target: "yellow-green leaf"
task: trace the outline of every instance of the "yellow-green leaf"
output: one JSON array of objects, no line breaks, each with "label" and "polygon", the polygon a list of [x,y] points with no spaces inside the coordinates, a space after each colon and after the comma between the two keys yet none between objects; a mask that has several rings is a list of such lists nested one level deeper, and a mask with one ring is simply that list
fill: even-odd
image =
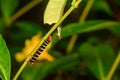
[{"label": "yellow-green leaf", "polygon": [[46,8],[44,15],[44,23],[50,24],[50,25],[57,22],[61,17],[63,13],[64,8],[67,0],[49,0],[49,1]]}]

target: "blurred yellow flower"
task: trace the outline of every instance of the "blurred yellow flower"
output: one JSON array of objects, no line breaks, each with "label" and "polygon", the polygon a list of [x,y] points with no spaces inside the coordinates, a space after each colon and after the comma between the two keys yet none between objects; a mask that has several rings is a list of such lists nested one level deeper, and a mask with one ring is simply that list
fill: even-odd
[{"label": "blurred yellow flower", "polygon": [[[42,38],[41,34],[39,33],[37,34],[30,39],[32,40],[27,39],[25,42],[25,48],[23,48],[22,52],[19,52],[15,54],[15,59],[19,62],[21,62],[26,59],[26,58],[32,51],[36,46]],[[50,55],[47,51],[50,47],[50,45],[48,45],[47,49],[44,51],[43,52],[38,58],[37,60],[41,60],[45,59],[49,61],[53,61],[54,60],[53,56]]]}]

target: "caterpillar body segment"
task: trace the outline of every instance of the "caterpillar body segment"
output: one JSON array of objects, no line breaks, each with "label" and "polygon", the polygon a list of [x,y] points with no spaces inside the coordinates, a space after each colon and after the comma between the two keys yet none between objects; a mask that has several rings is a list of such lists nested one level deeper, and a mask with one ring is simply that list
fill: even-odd
[{"label": "caterpillar body segment", "polygon": [[35,52],[28,61],[28,64],[33,64],[37,59],[40,55],[45,49],[47,46],[52,40],[52,36],[49,36],[43,43]]}]

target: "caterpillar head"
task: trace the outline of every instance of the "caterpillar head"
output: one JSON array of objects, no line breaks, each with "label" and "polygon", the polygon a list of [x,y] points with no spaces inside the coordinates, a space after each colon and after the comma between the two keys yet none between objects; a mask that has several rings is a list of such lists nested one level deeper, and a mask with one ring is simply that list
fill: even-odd
[{"label": "caterpillar head", "polygon": [[51,35],[50,37],[49,35],[48,40],[52,41],[53,37]]}]

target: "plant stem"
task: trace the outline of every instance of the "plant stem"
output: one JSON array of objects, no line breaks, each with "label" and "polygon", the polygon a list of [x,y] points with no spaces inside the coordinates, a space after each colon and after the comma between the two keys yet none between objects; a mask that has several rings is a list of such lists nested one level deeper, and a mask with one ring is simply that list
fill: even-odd
[{"label": "plant stem", "polygon": [[23,70],[27,64],[27,60],[24,61],[24,62],[14,77],[13,80],[17,80],[18,77]]},{"label": "plant stem", "polygon": [[51,36],[51,34],[62,22],[71,12],[75,9],[77,5],[80,5],[78,4],[82,1],[81,0],[77,0],[75,4],[76,5],[72,5],[69,10],[65,13],[57,23],[48,31],[39,44],[39,45],[36,46],[41,46],[42,43],[47,39],[50,34]]},{"label": "plant stem", "polygon": [[66,50],[66,53],[70,53],[73,48],[75,43],[78,36],[76,34],[74,35],[73,35],[71,39],[70,40],[70,41]]},{"label": "plant stem", "polygon": [[88,0],[87,4],[86,5],[84,10],[83,11],[79,20],[79,22],[84,22],[88,14],[89,13],[94,2],[94,0]]},{"label": "plant stem", "polygon": [[[82,13],[81,18],[80,16],[79,22],[84,22],[92,6],[94,2],[94,0],[88,0],[87,4],[86,4],[85,8]],[[76,34],[72,36],[68,46],[66,50],[67,53],[70,53],[72,50],[74,46],[78,36],[77,34]],[[71,47],[71,48],[70,49],[70,47]]]},{"label": "plant stem", "polygon": [[[53,27],[49,30],[43,38],[33,50],[30,54],[31,55],[33,55],[35,50],[36,50],[36,48],[42,45],[44,41],[49,37],[47,36],[50,36],[53,31],[57,28],[68,15],[77,7],[75,6],[78,6],[81,1],[82,0],[77,0],[75,3],[75,5],[72,5],[69,9],[61,18]],[[18,77],[23,70],[27,64],[27,62],[30,58],[30,57],[29,55],[23,64],[20,68],[17,73],[13,79],[13,80],[17,80]]]},{"label": "plant stem", "polygon": [[10,25],[17,19],[21,16],[32,8],[34,7],[42,1],[43,0],[34,0],[32,1],[25,6],[17,12],[7,20],[7,25],[9,26]]},{"label": "plant stem", "polygon": [[111,80],[112,77],[117,67],[120,63],[120,52],[119,52],[115,61],[112,67],[109,72],[106,80]]}]

